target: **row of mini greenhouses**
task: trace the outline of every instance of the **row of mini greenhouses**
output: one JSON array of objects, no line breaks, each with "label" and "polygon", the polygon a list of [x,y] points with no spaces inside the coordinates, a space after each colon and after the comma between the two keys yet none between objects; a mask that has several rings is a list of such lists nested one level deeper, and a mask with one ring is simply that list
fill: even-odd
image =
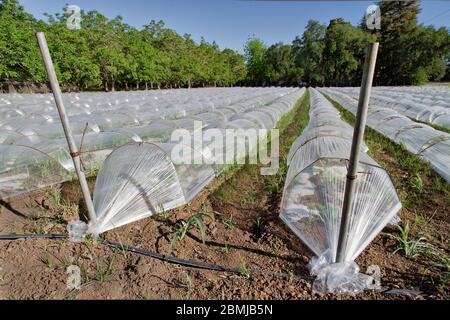
[{"label": "row of mini greenhouses", "polygon": [[[247,111],[255,110],[295,90],[291,88],[270,88],[263,90],[249,88],[247,98],[241,96],[237,101],[235,96],[236,90],[230,88],[228,94],[232,96],[224,100],[233,101],[231,105],[223,105],[208,111],[203,111],[190,115],[174,115],[168,119],[159,118],[144,125],[132,125],[133,123],[116,122],[113,127],[106,131],[89,131],[75,135],[75,140],[81,144],[82,157],[84,166],[88,169],[99,167],[106,157],[114,148],[130,142],[139,142],[143,141],[161,143],[169,140],[173,131],[182,128],[192,132],[194,128],[194,121],[201,121],[202,127],[215,126],[222,126],[230,120]],[[49,124],[40,124],[31,133],[27,134],[19,130],[5,130],[8,134],[0,144],[0,197],[5,198],[67,180],[74,176],[73,164],[67,148],[67,143],[64,137],[55,138],[36,134],[37,128],[43,127],[41,132],[45,131]],[[202,94],[203,90],[195,90],[200,95],[213,97],[215,90],[206,89],[207,93]],[[9,125],[14,123],[14,119],[28,118],[26,115],[21,117],[10,117],[3,123]],[[229,89],[217,88],[217,94],[221,97],[225,96],[223,92]],[[207,105],[199,105],[198,110],[208,109]],[[106,111],[103,117],[108,118],[110,114]],[[157,111],[153,111],[155,119],[158,115]],[[192,95],[189,90],[182,91]],[[160,102],[164,99],[156,99]],[[252,117],[251,113],[246,117]]]},{"label": "row of mini greenhouses", "polygon": [[364,275],[358,274],[355,259],[382,229],[387,224],[394,218],[401,207],[396,191],[387,173],[372,159],[367,154],[367,146],[363,145],[360,155],[360,160],[353,202],[351,204],[349,233],[344,244],[344,255],[345,265],[333,264],[336,258],[348,164],[352,142],[353,130],[349,125],[340,119],[339,113],[323,95],[311,88],[310,120],[308,125],[292,146],[288,158],[288,170],[281,203],[280,216],[289,227],[312,251],[317,257],[312,260],[310,264],[313,275],[317,276],[313,289],[317,292],[356,292],[364,289],[366,285],[360,278]]},{"label": "row of mini greenhouses", "polygon": [[[235,105],[247,107],[253,102],[254,106],[265,103],[276,94],[284,95],[290,89],[276,88],[219,88],[215,89],[172,90],[167,92],[151,91],[108,93],[87,93],[63,94],[73,133],[81,134],[86,128],[88,132],[96,132],[131,126],[143,126],[160,119],[171,119],[213,110],[219,107],[230,105]],[[2,95],[3,106],[0,102],[0,142],[7,140],[15,139],[15,135],[34,136],[51,139],[64,136],[57,110],[51,95],[27,95]],[[89,123],[87,129],[85,123]]]},{"label": "row of mini greenhouses", "polygon": [[[403,145],[409,152],[420,157],[425,161],[429,162],[433,169],[448,182],[450,182],[450,134],[435,129],[427,125],[416,122],[394,110],[390,108],[382,107],[375,103],[370,105],[368,113],[367,125],[396,143]],[[320,90],[342,105],[346,109],[355,114],[357,109],[357,101],[349,96],[334,88],[321,88]]]},{"label": "row of mini greenhouses", "polygon": [[[217,157],[212,160],[212,154],[230,153],[226,146],[228,136],[233,133],[233,139],[237,136],[246,134],[251,130],[271,129],[275,127],[280,118],[294,107],[296,103],[304,93],[304,89],[297,89],[292,92],[266,105],[251,109],[232,117],[225,123],[212,125],[201,133],[199,139],[203,141],[209,141],[198,147],[189,142],[196,139],[196,132],[190,133],[186,132],[188,138],[177,143],[171,142],[158,144],[152,143],[129,143],[114,150],[107,158],[98,175],[94,191],[94,205],[96,213],[96,221],[91,221],[89,227],[89,233],[99,234],[104,232],[158,213],[169,210],[187,203],[197,194],[216,176],[221,173],[227,163],[223,161],[216,162]],[[244,154],[235,154],[234,164],[241,157],[246,157],[257,145],[247,143]],[[181,157],[188,155],[193,158],[186,162],[174,160],[181,153]],[[213,129],[215,133],[215,143],[205,137]]]},{"label": "row of mini greenhouses", "polygon": [[[422,90],[414,92],[412,88],[421,88],[419,87],[413,87],[408,90],[404,90],[403,88],[375,87],[372,92],[371,99],[372,103],[380,107],[390,108],[406,116],[419,121],[441,126],[450,129],[450,89],[440,94],[432,94],[432,88],[428,87],[430,92]],[[348,95],[355,99],[358,99],[359,93],[359,88],[332,88]]]}]

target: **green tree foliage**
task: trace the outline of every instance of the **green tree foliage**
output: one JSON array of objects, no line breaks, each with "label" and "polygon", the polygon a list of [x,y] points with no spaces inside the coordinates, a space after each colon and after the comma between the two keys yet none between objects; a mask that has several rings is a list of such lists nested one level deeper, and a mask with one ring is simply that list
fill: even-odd
[{"label": "green tree foliage", "polygon": [[419,6],[419,0],[413,0],[409,1],[379,1],[382,17],[382,27],[380,31],[377,35],[380,42],[380,50],[377,74],[377,81],[383,84],[389,85],[410,84],[420,84],[430,80],[439,80],[445,75],[446,67],[446,59],[448,56],[450,48],[450,37],[447,28],[441,28],[437,30],[433,27],[426,27],[417,23],[417,16],[421,10]]},{"label": "green tree foliage", "polygon": [[250,38],[245,47],[245,54],[248,71],[247,83],[253,85],[297,85],[300,79],[300,84],[316,86],[337,86],[360,85],[362,69],[367,43],[376,40],[380,42],[375,83],[379,85],[398,85],[421,84],[429,81],[448,80],[450,76],[450,38],[448,29],[421,25],[417,21],[417,15],[420,11],[419,0],[408,1],[380,1],[381,17],[381,30],[374,34],[367,30],[364,17],[358,26],[354,26],[340,18],[332,19],[327,26],[313,20],[308,21],[305,30],[301,36],[297,36],[291,45],[276,44],[268,47],[259,39]]},{"label": "green tree foliage", "polygon": [[266,76],[268,84],[280,86],[283,85],[299,85],[301,81],[301,77],[303,73],[303,69],[301,67],[297,67],[295,63],[295,56],[293,46],[280,43],[277,43],[267,48],[265,55]]},{"label": "green tree foliage", "polygon": [[295,52],[295,65],[303,69],[304,73],[302,78],[304,83],[315,86],[324,84],[323,63],[323,55],[325,44],[324,42],[326,30],[326,26],[314,20],[309,20],[305,30],[301,37],[297,36],[293,43],[293,48]]},{"label": "green tree foliage", "polygon": [[375,80],[376,85],[398,85],[419,84],[429,81],[450,80],[450,37],[448,29],[418,24],[417,15],[420,11],[420,0],[398,1],[379,1],[382,17],[380,31],[373,33],[367,29],[363,18],[358,26],[353,26],[341,18],[333,19],[326,25],[313,20],[308,21],[304,32],[293,40],[292,44],[277,43],[267,46],[261,39],[250,37],[244,47],[244,56],[231,49],[220,50],[215,42],[210,43],[202,39],[198,44],[187,34],[181,35],[165,26],[163,21],[151,21],[140,29],[127,25],[120,16],[111,20],[97,11],[81,12],[82,17],[81,30],[69,30],[66,26],[67,17],[62,13],[47,16],[47,22],[37,20],[20,6],[18,0],[0,0],[0,84],[5,88],[13,89],[16,83],[41,85],[46,83],[46,75],[35,38],[35,31],[45,31],[61,85],[67,90],[102,90],[165,88],[246,85],[258,86],[273,85],[292,85],[333,86],[356,85],[360,82],[366,44],[376,39],[380,44]]},{"label": "green tree foliage", "polygon": [[348,85],[356,85],[359,79],[358,73],[364,60],[365,49],[370,41],[374,41],[374,37],[360,29],[354,27],[349,23],[340,18],[331,20],[326,32],[324,40],[324,47],[322,59],[323,61],[323,73],[326,86],[335,85],[339,86]]},{"label": "green tree foliage", "polygon": [[66,25],[67,17],[64,13],[46,14],[47,22],[37,20],[27,13],[17,0],[0,0],[0,81],[9,83],[9,90],[16,84],[46,84],[46,75],[35,37],[35,32],[44,30],[51,51],[58,77],[63,88],[67,90],[102,89],[106,90],[163,87],[171,88],[176,87],[209,86],[217,85],[224,86],[234,85],[245,79],[246,71],[243,55],[230,49],[220,50],[217,44],[204,41],[198,44],[187,34],[182,36],[173,30],[166,28],[162,21],[151,21],[140,30],[125,23],[120,16],[110,19],[96,11],[81,12],[82,21],[80,30],[69,30]]},{"label": "green tree foliage", "polygon": [[0,3],[0,78],[2,82],[8,82],[11,90],[14,81],[22,81],[33,80],[42,81],[45,77],[45,71],[39,53],[38,47],[36,41],[30,41],[30,38],[34,40],[34,36],[35,28],[38,23],[33,17],[25,12],[23,7],[19,5],[16,0],[2,0]]},{"label": "green tree foliage", "polygon": [[265,57],[267,48],[263,41],[254,37],[249,38],[244,47],[244,54],[246,62],[248,73],[248,81],[253,85],[265,85],[266,81],[266,72]]}]

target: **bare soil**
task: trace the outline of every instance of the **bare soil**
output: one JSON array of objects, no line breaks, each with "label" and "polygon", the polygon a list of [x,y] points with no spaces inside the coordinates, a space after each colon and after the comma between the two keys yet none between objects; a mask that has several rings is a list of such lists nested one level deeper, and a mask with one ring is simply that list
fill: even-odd
[{"label": "bare soil", "polygon": [[[449,288],[441,289],[425,271],[430,262],[422,257],[411,259],[394,252],[398,242],[390,235],[398,233],[396,227],[387,227],[368,247],[356,261],[364,273],[370,265],[378,265],[382,273],[382,286],[389,289],[397,288],[423,291],[418,295],[397,295],[373,291],[353,296],[325,295],[312,295],[312,279],[306,266],[313,254],[283,223],[277,215],[281,192],[268,187],[267,178],[259,176],[259,166],[244,165],[227,178],[217,179],[194,199],[190,205],[172,211],[166,216],[159,216],[127,225],[105,234],[106,239],[161,253],[168,253],[174,227],[177,223],[198,212],[205,212],[211,217],[205,218],[206,232],[206,244],[202,243],[201,234],[197,228],[192,229],[174,248],[173,255],[177,257],[240,268],[243,273],[237,274],[189,268],[87,242],[78,244],[63,239],[57,240],[32,239],[13,241],[0,241],[0,299],[445,299]],[[73,181],[58,186],[21,196],[2,204],[0,215],[0,234],[21,233],[64,233],[68,221],[78,220],[78,213],[83,214],[81,192]],[[427,201],[425,193],[422,209],[429,219],[429,227],[442,237],[443,244],[448,245],[449,213],[433,201]],[[80,290],[67,290],[67,268],[70,264],[81,267],[83,283]],[[292,123],[282,132],[281,140],[299,132],[295,122],[305,110],[305,103],[295,110]],[[55,203],[54,195],[59,192],[61,199]],[[282,146],[284,154],[289,146]],[[91,189],[95,180],[90,180]],[[402,172],[389,172],[396,175]]]}]

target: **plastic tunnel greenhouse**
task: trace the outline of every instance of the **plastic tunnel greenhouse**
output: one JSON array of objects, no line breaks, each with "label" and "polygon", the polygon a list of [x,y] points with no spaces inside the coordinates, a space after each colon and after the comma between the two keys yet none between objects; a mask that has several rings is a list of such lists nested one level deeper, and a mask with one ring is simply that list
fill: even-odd
[{"label": "plastic tunnel greenhouse", "polygon": [[[415,120],[444,127],[450,130],[450,91],[437,87],[415,87],[411,88],[405,87],[375,87],[371,97],[371,101],[378,106],[392,109],[403,115]],[[359,88],[335,88],[339,91],[346,94],[355,99],[358,99],[359,92]]]},{"label": "plastic tunnel greenhouse", "polygon": [[[175,129],[184,128],[190,132],[194,131],[194,121],[202,121],[203,127],[214,128],[242,127],[244,122],[250,127],[272,127],[281,115],[292,106],[290,96],[299,96],[298,88],[271,88],[222,88],[166,90],[131,92],[97,93],[69,93],[63,95],[71,126],[75,139],[81,148],[83,163],[87,170],[99,168],[107,156],[117,147],[134,142],[165,143],[169,141],[172,133]],[[0,96],[0,199],[6,199],[30,191],[68,180],[75,175],[57,110],[51,94],[12,94]]]},{"label": "plastic tunnel greenhouse", "polygon": [[[369,108],[367,125],[373,129],[396,143],[404,146],[408,152],[418,156],[425,161],[429,163],[434,170],[448,182],[450,182],[450,134],[436,129],[428,125],[411,120],[408,116],[398,112],[387,105],[381,104],[376,99]],[[348,95],[342,92],[344,90],[333,88],[324,88],[320,90],[328,95],[349,111],[356,115],[357,105],[357,101]]]},{"label": "plastic tunnel greenhouse", "polygon": [[[94,190],[94,204],[97,217],[97,221],[89,226],[89,232],[98,234],[120,226],[187,203],[196,195],[217,175],[221,173],[224,167],[224,163],[216,163],[208,159],[211,155],[210,145],[206,143],[201,149],[195,149],[191,145],[181,146],[177,143],[163,143],[159,144],[145,143],[131,143],[120,147],[112,152],[108,157],[99,173]],[[216,129],[220,132],[228,128],[255,129],[270,129],[274,127],[283,114],[289,112],[304,93],[304,89],[296,89],[266,105],[261,105],[255,108],[250,107],[244,112]],[[175,163],[172,158],[175,147],[193,157],[189,163]],[[235,156],[245,157],[245,154]]]},{"label": "plastic tunnel greenhouse", "polygon": [[346,264],[335,264],[348,163],[352,141],[352,128],[339,118],[339,112],[318,91],[311,89],[310,123],[293,144],[288,157],[288,170],[281,203],[280,217],[299,238],[308,246],[317,257],[313,258],[310,264],[312,274],[317,277],[314,283],[313,290],[317,292],[339,292],[344,293],[362,291],[367,285],[365,276],[359,273],[354,260],[386,225],[394,218],[402,206],[387,172],[365,153],[367,146],[363,146],[361,153],[354,200],[351,206],[349,236],[344,245]]}]

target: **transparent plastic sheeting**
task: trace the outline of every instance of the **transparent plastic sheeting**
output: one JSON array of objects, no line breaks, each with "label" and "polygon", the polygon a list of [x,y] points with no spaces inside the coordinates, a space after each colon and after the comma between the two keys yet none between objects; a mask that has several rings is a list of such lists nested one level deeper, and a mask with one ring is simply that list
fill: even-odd
[{"label": "transparent plastic sheeting", "polygon": [[[87,170],[99,168],[107,156],[116,148],[129,142],[141,142],[162,143],[170,141],[171,133],[176,129],[183,128],[193,133],[195,120],[202,121],[204,127],[224,127],[233,119],[238,119],[239,115],[246,113],[245,121],[256,122],[261,126],[270,126],[284,111],[286,100],[274,101],[299,90],[294,88],[271,87],[273,88],[221,88],[166,90],[102,93],[69,93],[63,95],[75,140],[81,147],[83,163]],[[37,189],[75,177],[73,165],[53,98],[51,94],[17,95],[0,94],[0,198],[4,199]],[[265,108],[265,112],[261,114],[261,108]]]},{"label": "transparent plastic sheeting", "polygon": [[[370,104],[368,114],[367,125],[373,129],[396,143],[403,145],[407,151],[419,157],[430,164],[435,171],[448,182],[450,182],[450,134],[433,128],[425,124],[414,121],[389,106],[385,106],[376,100]],[[342,91],[348,91],[348,88],[321,88],[320,90],[342,105],[346,109],[356,115],[357,105],[357,101]]]},{"label": "transparent plastic sheeting", "polygon": [[[201,149],[195,150],[190,148],[178,148],[182,151],[193,155],[193,160],[197,159],[201,160],[182,164],[172,161],[171,157],[173,149],[181,145],[173,143],[163,143],[159,144],[147,143],[128,143],[114,150],[107,158],[98,175],[94,191],[94,205],[98,221],[90,223],[88,233],[99,234],[104,232],[158,213],[169,210],[187,203],[205,187],[215,176],[221,172],[222,165],[207,161],[211,153],[207,142]],[[241,120],[249,122],[243,127],[273,129],[282,115],[292,110],[298,100],[304,93],[304,89],[296,90],[266,106],[262,106],[243,113],[228,123],[215,129],[222,130],[228,128],[231,124],[239,126],[236,122]],[[251,149],[246,149],[247,154]]]},{"label": "transparent plastic sheeting", "polygon": [[[403,115],[418,121],[441,126],[450,129],[450,88],[445,86],[440,87],[434,86],[426,86],[422,87],[374,87],[371,97],[372,103],[380,107],[392,109]],[[339,91],[346,94],[355,99],[358,99],[359,93],[359,88],[348,87],[346,88],[334,88]]]},{"label": "transparent plastic sheeting", "polygon": [[396,191],[387,173],[372,159],[364,152],[368,150],[366,146],[361,151],[353,203],[351,203],[349,236],[345,245],[344,257],[346,262],[342,264],[335,264],[347,171],[352,141],[352,136],[348,124],[341,120],[338,112],[324,96],[314,89],[310,89],[311,97],[310,120],[308,125],[292,146],[288,158],[288,170],[281,204],[280,217],[290,228],[314,253],[317,257],[311,261],[311,270],[316,279],[313,287],[316,293],[333,292],[348,293],[361,291],[367,287],[367,276],[360,275],[354,260],[386,225],[394,218],[401,207]]}]

